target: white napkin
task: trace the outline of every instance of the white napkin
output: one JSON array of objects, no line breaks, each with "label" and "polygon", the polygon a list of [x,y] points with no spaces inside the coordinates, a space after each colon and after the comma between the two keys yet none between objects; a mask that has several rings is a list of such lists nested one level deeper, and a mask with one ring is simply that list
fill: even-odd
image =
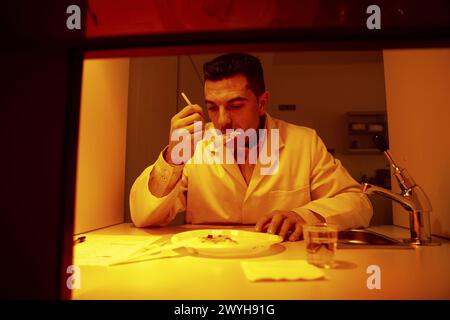
[{"label": "white napkin", "polygon": [[324,278],[325,274],[323,270],[315,266],[310,264],[305,260],[279,260],[275,261],[245,261],[240,263],[246,276],[250,281],[267,280],[315,280]]},{"label": "white napkin", "polygon": [[[145,235],[146,236],[124,235],[109,235],[87,234],[84,242],[74,245],[74,264],[78,265],[93,266],[108,266],[120,261],[126,261],[128,257],[138,255],[139,253],[143,253],[147,250],[154,247],[153,243],[161,238],[161,236]],[[156,255],[151,257],[156,258]]]}]

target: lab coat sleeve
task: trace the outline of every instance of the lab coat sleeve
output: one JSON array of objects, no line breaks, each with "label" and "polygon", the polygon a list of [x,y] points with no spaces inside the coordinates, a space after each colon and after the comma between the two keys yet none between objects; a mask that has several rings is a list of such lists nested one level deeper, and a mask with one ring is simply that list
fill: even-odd
[{"label": "lab coat sleeve", "polygon": [[175,165],[167,163],[164,157],[165,152],[166,154],[167,146],[160,154],[152,169],[150,173],[149,182],[150,189],[152,194],[159,198],[168,194],[175,186],[180,179],[185,165]]},{"label": "lab coat sleeve", "polygon": [[373,209],[371,203],[366,195],[361,192],[359,183],[354,180],[338,159],[335,159],[327,150],[323,142],[314,130],[311,146],[311,163],[310,186],[311,202],[299,208],[292,210],[300,213],[306,209],[318,214],[325,219],[327,223],[337,224],[341,230],[352,228],[368,226],[373,213]]},{"label": "lab coat sleeve", "polygon": [[[163,151],[156,162],[145,169],[139,177],[135,181],[130,192],[129,202],[132,222],[138,227],[159,226],[165,226],[174,219],[178,212],[184,211],[186,206],[187,176],[184,170],[179,167],[172,167],[166,163],[162,157]],[[149,182],[152,172],[155,173],[153,177],[159,185],[154,195],[149,189]],[[178,170],[181,170],[181,178],[177,181],[173,187],[174,181],[179,174]],[[168,192],[168,187],[173,189]]]}]

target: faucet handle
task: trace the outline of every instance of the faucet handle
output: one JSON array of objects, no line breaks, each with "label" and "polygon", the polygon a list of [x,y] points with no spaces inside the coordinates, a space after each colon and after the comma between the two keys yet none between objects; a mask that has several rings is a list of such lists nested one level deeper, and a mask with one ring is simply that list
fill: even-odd
[{"label": "faucet handle", "polygon": [[380,151],[384,152],[388,150],[389,149],[388,145],[384,136],[379,134],[375,134],[372,138],[375,145]]},{"label": "faucet handle", "polygon": [[401,189],[404,194],[408,193],[410,189],[414,187],[416,184],[413,179],[409,174],[406,169],[399,167],[392,157],[389,151],[389,147],[384,136],[380,134],[375,134],[372,138],[374,143],[379,150],[383,152],[390,162],[393,169],[393,173]]},{"label": "faucet handle", "polygon": [[389,147],[387,142],[384,136],[380,134],[376,134],[372,136],[372,139],[375,145],[379,150],[385,154],[394,170],[394,172],[398,172],[401,170],[392,157],[392,156],[389,151]]}]

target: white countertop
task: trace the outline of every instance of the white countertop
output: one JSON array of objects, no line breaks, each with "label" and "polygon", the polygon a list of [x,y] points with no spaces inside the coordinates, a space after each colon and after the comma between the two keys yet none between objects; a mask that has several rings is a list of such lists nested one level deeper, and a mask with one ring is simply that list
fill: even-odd
[{"label": "white countertop", "polygon": [[[239,262],[243,260],[306,259],[305,242],[282,242],[280,249],[273,251],[271,255],[244,259],[223,259],[184,255],[109,267],[97,266],[81,266],[81,289],[73,290],[73,299],[255,299],[450,299],[450,242],[440,239],[443,243],[439,246],[427,246],[410,249],[338,249],[335,258],[339,265],[336,269],[326,270],[328,279],[312,281],[273,281],[251,282],[246,278]],[[153,234],[164,235],[168,238],[175,233],[206,226],[196,226],[188,225],[175,227],[153,228],[136,228],[131,224],[121,224],[98,230],[87,234],[87,242],[90,234],[121,235],[144,235]],[[369,275],[366,270],[369,265],[378,265],[381,271],[381,289],[368,289],[366,284]],[[395,238],[408,237],[408,230],[393,226],[378,226],[369,229]]]}]

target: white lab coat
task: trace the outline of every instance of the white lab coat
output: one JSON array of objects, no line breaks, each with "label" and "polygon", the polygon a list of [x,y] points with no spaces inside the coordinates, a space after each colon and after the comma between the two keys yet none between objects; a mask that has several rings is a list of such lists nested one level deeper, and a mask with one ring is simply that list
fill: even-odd
[{"label": "white lab coat", "polygon": [[148,188],[149,177],[154,165],[148,166],[136,180],[130,192],[130,207],[132,220],[137,227],[165,225],[175,218],[176,214],[186,210],[186,222],[197,224],[208,223],[255,224],[260,217],[276,210],[294,211],[300,214],[307,209],[322,216],[328,223],[335,223],[342,229],[368,226],[373,212],[372,206],[366,195],[360,192],[360,187],[338,160],[328,153],[324,144],[313,129],[294,125],[271,117],[267,114],[266,129],[279,129],[279,164],[277,173],[272,175],[262,175],[259,162],[255,167],[248,187],[237,164],[198,164],[188,163],[183,167],[182,177],[170,193],[160,198],[153,195]]}]

